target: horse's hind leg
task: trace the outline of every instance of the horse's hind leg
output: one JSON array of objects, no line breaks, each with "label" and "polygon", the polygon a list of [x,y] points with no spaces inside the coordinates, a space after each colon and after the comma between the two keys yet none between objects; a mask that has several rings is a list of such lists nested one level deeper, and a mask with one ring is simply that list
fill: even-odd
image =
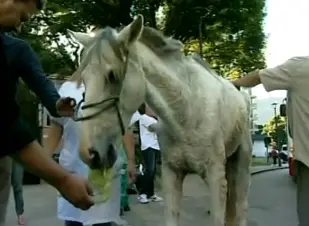
[{"label": "horse's hind leg", "polygon": [[226,167],[226,171],[227,187],[228,187],[227,192],[226,208],[225,225],[228,226],[236,226],[236,196],[237,198],[236,189],[236,177],[237,171],[238,157],[238,153],[234,153],[232,156],[227,159]]},{"label": "horse's hind leg", "polygon": [[242,142],[237,151],[236,156],[232,156],[231,162],[226,165],[230,168],[226,170],[232,170],[228,175],[228,181],[232,184],[229,188],[227,204],[227,213],[226,218],[227,222],[226,226],[247,226],[248,199],[248,195],[250,183],[250,170],[252,154],[252,146],[250,134],[248,132],[245,136]]},{"label": "horse's hind leg", "polygon": [[165,195],[165,200],[166,204],[165,209],[165,226],[179,226],[179,218],[180,204],[182,196],[182,188],[185,175],[181,172],[177,172],[171,169],[167,164],[163,163],[162,166],[162,179],[163,188]]}]

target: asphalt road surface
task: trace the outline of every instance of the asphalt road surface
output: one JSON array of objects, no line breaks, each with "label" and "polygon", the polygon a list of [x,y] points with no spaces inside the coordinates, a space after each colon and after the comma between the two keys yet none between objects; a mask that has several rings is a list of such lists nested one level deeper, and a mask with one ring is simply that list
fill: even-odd
[{"label": "asphalt road surface", "polygon": [[[253,176],[251,186],[249,201],[249,219],[248,226],[297,226],[295,186],[288,175],[287,170],[279,170],[277,171],[269,172]],[[27,226],[63,226],[63,222],[56,220],[56,208],[55,201],[56,193],[53,189],[46,185],[38,186],[26,186],[24,190],[25,200],[25,215],[28,222]],[[200,226],[211,225],[210,218],[207,212],[209,208],[209,194],[203,182],[197,176],[189,176],[186,180],[184,187],[184,196],[182,201],[181,226],[192,226],[192,224]],[[164,203],[152,203],[144,205],[137,203],[136,198],[131,198],[131,211],[126,213],[125,218],[131,226],[163,226],[163,207]],[[17,226],[14,208],[13,198],[11,197],[10,207],[8,213],[8,219],[7,226]]]},{"label": "asphalt road surface", "polygon": [[288,170],[279,170],[253,176],[250,193],[249,200],[249,204],[250,208],[249,213],[249,226],[297,226],[296,201],[296,185],[292,181],[288,174]]}]

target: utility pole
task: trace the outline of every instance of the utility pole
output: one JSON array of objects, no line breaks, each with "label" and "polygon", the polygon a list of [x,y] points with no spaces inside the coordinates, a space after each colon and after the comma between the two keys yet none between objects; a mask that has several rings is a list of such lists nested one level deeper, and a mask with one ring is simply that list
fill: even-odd
[{"label": "utility pole", "polygon": [[281,161],[280,155],[281,153],[281,148],[279,144],[278,129],[277,113],[277,103],[272,103],[272,105],[274,109],[274,113],[275,127],[275,142],[278,149],[278,166],[280,167],[282,166]]}]

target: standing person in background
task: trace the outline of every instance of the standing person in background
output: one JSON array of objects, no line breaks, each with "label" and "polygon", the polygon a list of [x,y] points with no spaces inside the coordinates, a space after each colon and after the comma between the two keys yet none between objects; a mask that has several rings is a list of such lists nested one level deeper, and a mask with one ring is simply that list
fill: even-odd
[{"label": "standing person in background", "polygon": [[273,142],[272,147],[271,155],[273,159],[273,166],[276,166],[278,158],[279,153],[277,149],[276,143],[274,143]]},{"label": "standing person in background", "polygon": [[[132,126],[138,121],[139,121],[141,114],[145,114],[145,104],[142,104],[138,110],[139,111],[135,112],[131,118],[129,128],[126,132],[125,136],[124,137],[124,144],[122,152],[124,160],[122,177],[121,182],[121,212],[126,211],[130,211],[129,200],[128,194],[127,191],[128,185],[135,182],[136,169],[135,154],[135,137]],[[132,176],[128,175],[127,168],[128,170],[128,165],[130,165],[130,167],[134,167],[134,170],[133,168],[128,171],[130,171],[134,172],[134,179]],[[133,178],[130,181],[129,178]]]},{"label": "standing person in background", "polygon": [[157,136],[153,128],[157,123],[157,121],[154,114],[148,106],[146,105],[145,114],[141,115],[139,119],[140,134],[141,146],[142,155],[144,160],[145,168],[145,173],[143,179],[142,187],[138,198],[140,202],[144,204],[149,203],[149,201],[162,201],[162,198],[156,195],[154,191],[155,189],[155,184],[156,166],[158,154],[160,149]]},{"label": "standing person in background", "polygon": [[[65,226],[81,226],[85,225],[100,226],[111,226],[111,222],[121,223],[120,214],[120,176],[119,172],[122,165],[122,160],[119,156],[116,162],[115,161],[114,167],[118,173],[116,177],[112,182],[112,190],[111,195],[107,201],[103,203],[97,203],[90,209],[86,211],[81,211],[73,206],[61,196],[57,196],[57,215],[59,219],[64,221]],[[76,122],[69,118],[51,118],[51,125],[48,136],[47,148],[51,155],[60,149],[59,164],[66,169],[72,174],[78,175],[88,179],[89,170],[88,166],[80,159],[79,150],[80,126],[80,122]],[[82,99],[82,95],[85,90],[84,86],[81,82],[71,81],[67,81],[60,87],[59,91],[60,95],[64,96],[69,95],[75,98],[78,102]]]},{"label": "standing person in background", "polygon": [[14,198],[15,204],[15,210],[17,215],[18,225],[25,225],[24,210],[23,188],[23,178],[24,170],[22,165],[16,161],[13,161],[12,163],[11,182],[11,186],[12,184]]}]

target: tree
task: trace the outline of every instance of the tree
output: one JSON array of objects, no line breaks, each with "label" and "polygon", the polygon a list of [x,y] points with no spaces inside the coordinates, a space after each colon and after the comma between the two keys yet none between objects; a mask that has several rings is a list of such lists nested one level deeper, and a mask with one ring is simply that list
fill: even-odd
[{"label": "tree", "polygon": [[[264,8],[265,6],[265,0],[240,0],[236,1],[224,0],[201,1],[187,0],[168,0],[168,11],[166,17],[165,33],[173,36],[178,39],[186,43],[195,40],[202,39],[203,43],[202,50],[204,56],[210,63],[220,74],[225,75],[229,74],[232,69],[237,71],[239,75],[244,72],[248,72],[257,68],[262,68],[266,65],[263,54],[263,50],[265,45],[265,37],[263,31],[263,20],[265,16]],[[201,30],[200,27],[202,21]]]},{"label": "tree", "polygon": [[[130,23],[135,14],[144,14],[145,24],[162,30],[166,34],[181,40],[194,52],[199,49],[199,42],[202,41],[202,53],[214,68],[222,75],[229,75],[233,78],[238,77],[244,72],[264,67],[263,49],[265,44],[262,28],[263,19],[265,15],[264,10],[265,0],[240,0],[236,1],[224,0],[211,0],[207,1],[187,0],[71,0],[55,0],[49,3],[45,11],[31,21],[32,29],[28,29],[25,36],[36,48],[43,62],[53,62],[43,64],[47,70],[57,70],[52,73],[59,72],[64,73],[70,73],[75,70],[79,46],[68,40],[64,41],[67,36],[67,29],[78,31],[86,31],[94,27],[103,27],[107,26],[116,27]],[[199,23],[203,17],[203,24]],[[70,51],[67,50],[70,45]]]},{"label": "tree", "polygon": [[[285,118],[284,117],[276,116],[277,117],[273,117],[269,122],[265,124],[263,129],[263,133],[269,135],[267,136],[271,137],[272,141],[277,143],[278,147],[280,148],[282,145],[287,143],[286,124]],[[274,120],[277,120],[277,133],[276,130],[276,121]]]}]

